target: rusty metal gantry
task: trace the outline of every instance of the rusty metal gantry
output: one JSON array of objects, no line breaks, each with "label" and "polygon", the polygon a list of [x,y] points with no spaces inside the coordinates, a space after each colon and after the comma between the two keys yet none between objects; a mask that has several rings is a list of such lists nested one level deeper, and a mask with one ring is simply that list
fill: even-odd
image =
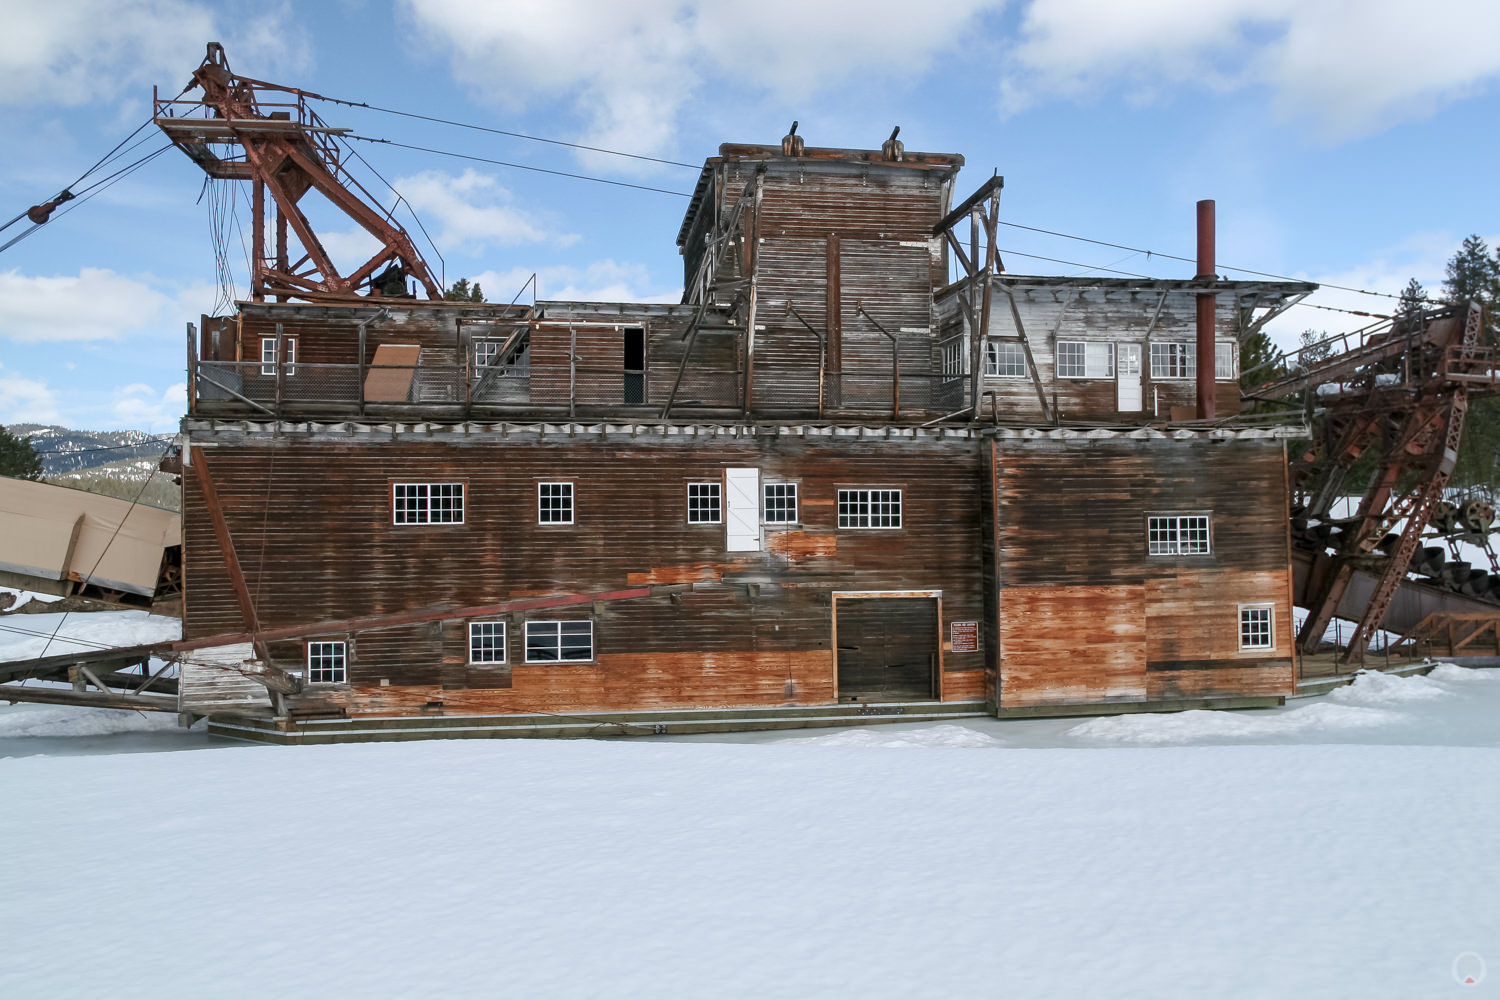
[{"label": "rusty metal gantry", "polygon": [[[1360,661],[1411,564],[1453,470],[1470,396],[1497,392],[1497,350],[1478,345],[1483,323],[1482,307],[1472,304],[1398,317],[1391,326],[1368,336],[1352,349],[1317,362],[1247,392],[1247,401],[1278,400],[1305,393],[1309,407],[1315,397],[1325,414],[1313,442],[1290,464],[1295,520],[1339,523],[1343,530],[1328,539],[1335,552],[1321,563],[1307,590],[1309,615],[1296,640],[1303,653],[1315,653],[1357,570],[1374,573],[1379,580],[1342,655],[1343,662]],[[1374,450],[1375,468],[1356,510],[1347,519],[1333,516],[1332,509],[1357,461]]]},{"label": "rusty metal gantry", "polygon": [[[306,103],[319,95],[233,74],[220,43],[209,43],[204,61],[194,72],[188,90],[202,90],[198,100],[154,98],[153,122],[211,178],[252,182],[253,242],[250,291],[253,299],[325,301],[361,295],[406,296],[406,277],[418,280],[430,299],[442,299],[443,291],[407,232],[347,170],[337,138],[350,130],[329,127]],[[310,190],[316,190],[381,244],[379,251],[346,275],[335,265],[298,203]],[[274,248],[268,253],[266,196],[269,192],[274,208]],[[305,251],[295,262],[290,256],[288,228]],[[215,146],[237,147],[243,155],[220,156]]]}]

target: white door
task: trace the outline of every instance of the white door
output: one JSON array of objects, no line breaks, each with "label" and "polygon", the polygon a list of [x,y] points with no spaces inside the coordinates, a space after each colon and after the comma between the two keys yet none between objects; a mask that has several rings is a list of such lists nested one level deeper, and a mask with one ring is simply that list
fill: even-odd
[{"label": "white door", "polygon": [[725,470],[725,503],[726,547],[727,551],[755,551],[761,548],[758,468],[730,468]]},{"label": "white door", "polygon": [[1117,348],[1117,409],[1121,412],[1140,412],[1143,407],[1142,362],[1142,349],[1140,344],[1119,344]]}]

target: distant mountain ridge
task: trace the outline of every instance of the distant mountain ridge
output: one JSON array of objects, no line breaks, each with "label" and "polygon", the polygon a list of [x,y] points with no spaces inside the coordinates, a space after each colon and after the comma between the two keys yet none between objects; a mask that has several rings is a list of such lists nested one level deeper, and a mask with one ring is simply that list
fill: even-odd
[{"label": "distant mountain ridge", "polygon": [[29,440],[42,459],[44,476],[75,472],[134,459],[158,459],[173,435],[157,435],[138,430],[92,431],[76,430],[54,425],[19,423],[7,426],[12,435]]}]

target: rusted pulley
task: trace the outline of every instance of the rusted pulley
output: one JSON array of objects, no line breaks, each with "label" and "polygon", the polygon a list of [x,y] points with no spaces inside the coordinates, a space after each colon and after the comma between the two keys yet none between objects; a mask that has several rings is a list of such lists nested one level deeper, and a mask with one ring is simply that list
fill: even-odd
[{"label": "rusted pulley", "polygon": [[55,209],[65,202],[73,200],[75,196],[68,190],[63,190],[58,196],[51,200],[31,207],[26,212],[28,219],[35,224],[40,225],[46,223]]}]

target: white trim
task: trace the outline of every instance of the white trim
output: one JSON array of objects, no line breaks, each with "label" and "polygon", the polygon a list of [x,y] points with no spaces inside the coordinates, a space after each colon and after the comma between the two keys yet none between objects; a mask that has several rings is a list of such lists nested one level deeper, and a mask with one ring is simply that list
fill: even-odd
[{"label": "white trim", "polygon": [[[305,679],[308,684],[341,684],[348,683],[348,643],[344,640],[308,640],[304,649]],[[337,647],[338,677],[334,679],[314,679],[313,650],[317,646]],[[317,669],[332,671],[331,667]]]},{"label": "white trim", "polygon": [[[1238,605],[1238,611],[1237,632],[1239,644],[1238,648],[1243,651],[1274,650],[1276,642],[1275,631],[1275,603],[1258,602]],[[1265,644],[1247,645],[1245,641],[1245,615],[1246,611],[1266,611],[1266,628],[1267,640]]]},{"label": "white trim", "polygon": [[759,468],[726,468],[725,472],[724,503],[724,519],[726,534],[726,551],[758,551],[762,548],[761,499]]},{"label": "white trim", "polygon": [[897,591],[885,590],[871,590],[867,591],[831,591],[831,597],[887,598],[898,598],[907,597],[918,598],[941,597],[943,590],[901,590]]},{"label": "white trim", "polygon": [[[523,624],[523,659],[526,664],[540,663],[545,664],[573,664],[594,663],[596,658],[594,623],[592,618],[586,619],[544,619],[526,620]],[[588,624],[589,656],[585,659],[572,658],[568,659],[562,658],[562,643],[561,624],[575,624],[580,622]],[[534,625],[559,625],[556,636],[558,657],[554,659],[541,658],[533,659],[531,655],[530,631]]]},{"label": "white trim", "polygon": [[[468,642],[467,663],[471,665],[486,666],[503,665],[508,663],[509,645],[507,622],[503,620],[485,619],[468,621],[467,638]],[[498,635],[500,642],[500,659],[486,660],[474,660],[474,626],[498,626]]]},{"label": "white trim", "polygon": [[[575,523],[576,513],[576,490],[572,481],[538,481],[537,486],[537,500],[538,524],[542,526],[553,525],[571,525]],[[542,504],[544,487],[557,487],[567,486],[567,520],[543,518],[546,511]]]},{"label": "white trim", "polygon": [[[1172,512],[1148,513],[1146,517],[1148,556],[1155,557],[1170,557],[1211,555],[1213,551],[1212,522],[1212,513],[1201,511],[1193,512]],[[1200,550],[1182,551],[1182,521],[1188,519],[1201,519],[1204,523],[1204,548]],[[1165,532],[1169,530],[1173,534],[1170,540],[1163,538],[1162,545],[1169,544],[1175,547],[1169,551],[1152,551],[1153,541],[1151,535],[1153,528],[1152,521],[1168,521],[1177,522],[1171,525],[1162,525],[1158,530]]]},{"label": "white trim", "polygon": [[[409,527],[415,525],[461,525],[466,523],[467,513],[467,482],[397,481],[391,481],[388,500],[391,508],[391,524],[403,527]],[[432,520],[432,504],[431,487],[458,487],[458,512],[459,516],[457,520]],[[424,518],[417,520],[398,520],[397,491],[399,487],[422,487],[427,491],[421,498],[423,505],[421,512]]]},{"label": "white trim", "polygon": [[[762,520],[766,526],[788,526],[800,524],[800,481],[794,480],[763,480],[761,486]],[[790,492],[791,512],[794,516],[789,519],[770,520],[766,517],[767,505],[767,491],[774,487],[788,488]],[[789,499],[784,496],[782,500]]]},{"label": "white trim", "polygon": [[[836,529],[842,531],[883,530],[903,530],[905,525],[904,488],[884,487],[835,487],[835,521]],[[847,525],[843,523],[844,517],[841,509],[844,503],[843,494],[867,494],[862,502],[865,507],[864,518],[869,521],[875,517],[869,508],[872,503],[889,503],[889,500],[874,501],[868,494],[881,493],[886,494],[895,494],[896,524],[855,524]],[[855,499],[852,503],[862,503]],[[882,513],[881,517],[889,516]]]},{"label": "white trim", "polygon": [[[691,480],[686,483],[687,521],[688,525],[718,525],[723,523],[724,491],[722,482],[713,480]],[[714,516],[710,519],[700,517],[695,519],[694,514],[694,498],[693,493],[694,487],[710,487],[713,491],[713,508]]]}]

